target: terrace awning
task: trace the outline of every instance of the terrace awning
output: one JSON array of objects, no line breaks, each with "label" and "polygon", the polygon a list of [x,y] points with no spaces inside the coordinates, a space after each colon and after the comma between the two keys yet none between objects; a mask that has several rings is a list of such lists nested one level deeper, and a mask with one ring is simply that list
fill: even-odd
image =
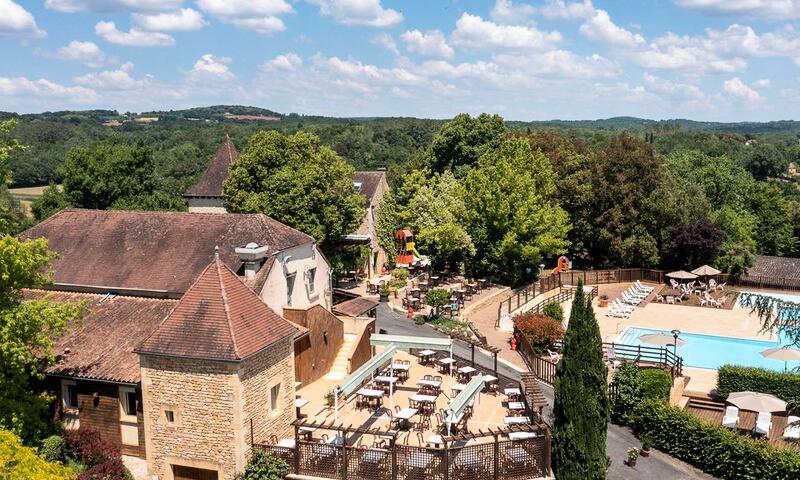
[{"label": "terrace awning", "polygon": [[424,337],[378,334],[372,334],[370,338],[370,344],[374,346],[389,346],[393,345],[402,350],[415,349],[446,350],[451,351],[453,341],[451,338],[434,337]]},{"label": "terrace awning", "polygon": [[460,416],[470,401],[482,391],[485,383],[482,375],[479,374],[473,377],[469,383],[464,388],[460,394],[451,400],[445,411],[445,420],[448,426],[448,433],[454,420]]},{"label": "terrace awning", "polygon": [[390,345],[388,348],[372,357],[354,372],[347,377],[335,387],[335,397],[337,393],[347,397],[360,388],[364,380],[371,376],[382,364],[392,359],[397,349],[394,345]]}]

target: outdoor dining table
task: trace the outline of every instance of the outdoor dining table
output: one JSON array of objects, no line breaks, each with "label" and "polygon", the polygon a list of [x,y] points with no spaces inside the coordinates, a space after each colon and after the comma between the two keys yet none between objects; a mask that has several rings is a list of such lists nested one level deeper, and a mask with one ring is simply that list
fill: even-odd
[{"label": "outdoor dining table", "polygon": [[411,296],[407,298],[408,302],[410,303],[412,307],[418,306],[420,301],[419,297]]},{"label": "outdoor dining table", "polygon": [[431,444],[437,447],[444,444],[444,441],[441,435],[433,434],[435,435],[431,435],[425,440],[427,444]]},{"label": "outdoor dining table", "polygon": [[301,408],[309,403],[309,401],[305,399],[297,398],[296,397],[295,402],[295,403],[297,418],[301,418],[302,417],[301,412]]},{"label": "outdoor dining table", "polygon": [[432,350],[426,349],[427,350],[423,350],[418,353],[420,362],[421,364],[425,364],[429,363],[432,357],[436,352]]},{"label": "outdoor dining table", "polygon": [[431,276],[430,279],[434,286],[438,284],[440,279],[440,277],[438,276]]},{"label": "outdoor dining table", "polygon": [[535,456],[523,448],[519,446],[511,446],[503,450],[503,455],[510,460],[515,463],[523,463],[530,462],[535,460]]},{"label": "outdoor dining table", "polygon": [[530,421],[529,417],[525,416],[505,416],[504,419],[505,424],[528,424],[531,422]]},{"label": "outdoor dining table", "polygon": [[519,388],[505,388],[504,391],[505,395],[509,397],[510,398],[516,398],[520,396],[521,392]]},{"label": "outdoor dining table", "polygon": [[534,438],[538,435],[534,432],[511,432],[509,433],[508,434],[508,438],[512,440],[522,440],[527,439]]},{"label": "outdoor dining table", "polygon": [[388,455],[388,450],[379,448],[370,448],[361,453],[361,460],[366,463],[374,464],[378,464],[382,462]]},{"label": "outdoor dining table", "polygon": [[363,397],[375,399],[376,401],[376,408],[379,408],[382,404],[383,397],[385,393],[383,390],[370,389],[366,388],[362,388],[355,393]]},{"label": "outdoor dining table", "polygon": [[310,440],[312,436],[313,432],[317,431],[317,427],[305,426],[301,426],[298,428],[298,432],[305,436],[307,440]]},{"label": "outdoor dining table", "polygon": [[442,382],[438,380],[423,380],[425,379],[417,381],[417,385],[424,386],[433,387],[431,388],[439,389],[441,388],[441,384]]},{"label": "outdoor dining table", "polygon": [[397,382],[398,378],[399,377],[393,376],[389,376],[382,375],[374,377],[374,380],[379,383],[383,383],[392,384]]},{"label": "outdoor dining table", "polygon": [[415,402],[432,403],[436,402],[437,398],[436,396],[429,395],[415,394],[410,397],[410,400]]},{"label": "outdoor dining table", "polygon": [[277,442],[276,445],[278,447],[291,448],[295,448],[296,444],[295,439],[291,439],[287,438],[286,439],[282,439]]},{"label": "outdoor dining table", "polygon": [[394,363],[392,364],[392,368],[396,371],[408,371],[410,368],[410,364],[398,363]]},{"label": "outdoor dining table", "polygon": [[525,405],[521,402],[509,402],[507,407],[511,410],[525,410]]},{"label": "outdoor dining table", "polygon": [[495,392],[497,387],[497,382],[498,378],[492,375],[488,374],[487,375],[483,375],[483,379],[485,383],[485,388],[490,391]]},{"label": "outdoor dining table", "polygon": [[451,386],[454,396],[458,395],[461,391],[463,391],[466,386],[466,384],[460,383],[454,383],[452,387]]},{"label": "outdoor dining table", "polygon": [[410,427],[410,419],[417,415],[419,409],[413,408],[404,408],[395,413],[394,417],[402,422],[397,427],[402,430]]},{"label": "outdoor dining table", "polygon": [[431,463],[434,458],[433,454],[428,452],[415,450],[410,453],[407,458],[407,466],[418,469],[425,469]]}]

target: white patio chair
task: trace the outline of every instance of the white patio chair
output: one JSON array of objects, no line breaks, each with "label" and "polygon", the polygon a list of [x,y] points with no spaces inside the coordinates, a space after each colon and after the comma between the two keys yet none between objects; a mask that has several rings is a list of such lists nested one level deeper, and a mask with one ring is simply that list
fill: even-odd
[{"label": "white patio chair", "polygon": [[714,279],[710,279],[708,283],[708,289],[712,291],[715,291],[716,289],[717,283]]},{"label": "white patio chair", "polygon": [[675,297],[670,295],[669,294],[666,298],[666,303],[669,304],[675,304]]},{"label": "white patio chair", "polygon": [[548,357],[549,355],[549,360],[553,363],[557,363],[559,362],[561,358],[559,353],[557,352],[552,351],[549,349],[547,349]]},{"label": "white patio chair", "polygon": [[722,420],[722,426],[732,429],[736,428],[738,426],[739,418],[739,409],[734,406],[727,406],[725,412],[724,416]]},{"label": "white patio chair", "polygon": [[754,433],[762,435],[768,435],[770,431],[772,426],[771,417],[771,413],[767,412],[759,412],[756,420],[756,424],[754,428]]},{"label": "white patio chair", "polygon": [[717,285],[715,291],[718,290],[724,291],[724,287],[726,286],[727,282],[723,282],[723,283]]},{"label": "white patio chair", "polygon": [[662,303],[665,301],[665,300],[664,296],[660,294],[656,294],[656,301]]},{"label": "white patio chair", "polygon": [[635,308],[634,306],[628,305],[621,302],[617,299],[616,299],[612,302],[611,307],[621,311],[632,312]]},{"label": "white patio chair", "polygon": [[679,284],[676,280],[672,279],[670,279],[670,284],[674,290],[679,288]]},{"label": "white patio chair", "polygon": [[800,440],[800,421],[800,416],[789,416],[787,419],[787,425],[784,429],[782,436],[783,439],[790,440]]}]

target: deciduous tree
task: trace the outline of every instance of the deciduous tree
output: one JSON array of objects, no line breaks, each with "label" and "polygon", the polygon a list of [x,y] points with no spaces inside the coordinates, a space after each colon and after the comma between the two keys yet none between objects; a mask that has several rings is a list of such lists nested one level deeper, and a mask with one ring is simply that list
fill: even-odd
[{"label": "deciduous tree", "polygon": [[483,113],[474,118],[467,114],[459,114],[443,126],[441,131],[434,137],[431,147],[433,158],[432,169],[437,172],[448,170],[454,171],[461,167],[468,167],[475,166],[481,156],[488,151],[498,148],[506,132],[506,128],[502,116]]}]

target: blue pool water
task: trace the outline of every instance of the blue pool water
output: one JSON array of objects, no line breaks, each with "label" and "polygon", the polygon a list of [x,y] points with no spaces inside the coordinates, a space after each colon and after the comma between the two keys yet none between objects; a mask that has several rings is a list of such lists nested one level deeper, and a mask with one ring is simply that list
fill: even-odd
[{"label": "blue pool water", "polygon": [[[764,341],[688,333],[683,333],[678,337],[685,342],[683,346],[677,348],[677,354],[683,358],[684,366],[715,369],[724,364],[733,364],[765,368],[783,372],[784,363],[780,361],[763,358],[759,352],[785,344],[779,334],[777,341]],[[638,337],[645,334],[660,333],[671,335],[670,331],[666,331],[633,327],[628,327],[623,333],[619,343],[633,345],[654,346],[640,341]],[[799,362],[788,362],[788,367],[798,366]],[[668,346],[671,351],[673,346]]]},{"label": "blue pool water", "polygon": [[800,295],[792,294],[788,294],[768,292],[741,291],[739,293],[746,294],[758,294],[772,297],[777,298],[782,300],[796,303],[800,303]]}]

